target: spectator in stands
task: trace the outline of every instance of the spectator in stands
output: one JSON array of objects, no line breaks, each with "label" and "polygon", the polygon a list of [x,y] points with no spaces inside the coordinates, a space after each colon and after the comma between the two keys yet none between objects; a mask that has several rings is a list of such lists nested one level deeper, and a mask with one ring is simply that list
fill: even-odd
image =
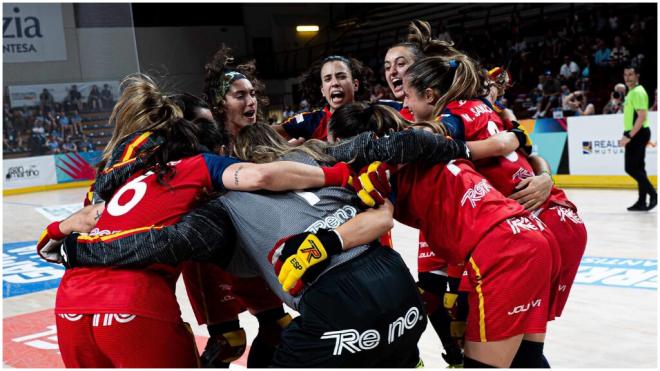
[{"label": "spectator in stands", "polygon": [[49,112],[52,111],[54,103],[54,98],[48,89],[44,88],[41,93],[39,97],[40,101],[40,105],[41,111],[45,112]]},{"label": "spectator in stands", "polygon": [[283,115],[283,120],[285,120],[291,116],[295,115],[294,114],[294,111],[292,110],[290,106],[286,105],[284,107],[282,117]]},{"label": "spectator in stands", "polygon": [[559,76],[559,81],[566,83],[569,87],[574,88],[578,75],[580,71],[579,66],[572,60],[571,56],[565,54],[564,59],[564,64],[560,67]]},{"label": "spectator in stands", "polygon": [[624,65],[629,60],[630,54],[628,50],[622,43],[622,38],[619,36],[614,36],[614,48],[612,48],[610,58],[610,64],[614,67]]},{"label": "spectator in stands", "polygon": [[77,107],[78,111],[82,111],[83,107],[82,97],[81,93],[77,90],[77,85],[73,84],[70,89],[67,97],[67,101],[69,105],[74,105]]},{"label": "spectator in stands", "polygon": [[597,66],[601,67],[605,67],[609,66],[610,60],[611,50],[605,44],[604,40],[601,38],[596,38],[596,50],[594,54],[594,62]]},{"label": "spectator in stands", "polygon": [[73,133],[73,129],[70,123],[69,117],[65,114],[64,110],[58,114],[57,119],[60,126],[62,132],[64,136],[69,135],[66,133]]},{"label": "spectator in stands", "polygon": [[578,90],[572,93],[565,97],[563,101],[563,105],[564,115],[567,116],[573,115],[574,116],[589,115],[593,115],[595,112],[595,108],[593,104],[587,103],[587,99],[586,92]]},{"label": "spectator in stands", "polygon": [[445,22],[443,21],[442,20],[438,26],[438,30],[439,34],[438,33],[437,40],[439,40],[449,42],[453,42],[452,38],[449,32],[446,28]]},{"label": "spectator in stands", "polygon": [[551,71],[548,70],[545,72],[545,76],[542,88],[543,95],[541,100],[537,106],[537,110],[532,118],[545,117],[547,112],[551,108],[558,106],[559,102],[560,88],[560,82],[556,79],[554,77]]},{"label": "spectator in stands", "polygon": [[46,143],[45,129],[41,120],[36,120],[32,129],[32,134],[30,140],[30,150],[32,156],[36,156],[44,154],[47,150]]},{"label": "spectator in stands", "polygon": [[610,94],[610,99],[603,109],[603,114],[615,114],[623,112],[623,102],[626,92],[626,87],[624,83],[619,83],[615,85],[614,90]]},{"label": "spectator in stands", "polygon": [[18,150],[22,145],[22,138],[13,121],[11,116],[3,115],[3,141],[4,147],[3,152],[12,152]]},{"label": "spectator in stands", "polygon": [[302,99],[299,105],[299,110],[296,112],[306,112],[310,111],[310,106],[309,102],[306,99]]},{"label": "spectator in stands", "polygon": [[113,95],[111,89],[108,84],[104,84],[101,92],[101,96],[102,106],[104,110],[109,110],[113,108],[114,102]]},{"label": "spectator in stands", "polygon": [[102,103],[101,94],[97,86],[98,85],[92,85],[88,98],[87,102],[88,110],[92,112],[97,112],[101,110]]},{"label": "spectator in stands", "polygon": [[581,58],[581,62],[583,66],[578,80],[577,85],[578,90],[589,91],[590,89],[590,84],[591,64],[589,56],[584,53]]},{"label": "spectator in stands", "polygon": [[74,134],[82,134],[82,127],[81,125],[82,119],[78,111],[74,110],[70,115],[70,120]]},{"label": "spectator in stands", "polygon": [[94,146],[93,142],[88,139],[85,134],[82,134],[82,137],[80,141],[77,145],[78,150],[82,152],[90,152],[95,150],[95,146]]},{"label": "spectator in stands", "polygon": [[[639,82],[639,72],[629,66],[624,69],[624,79],[629,91],[624,100],[624,130],[623,135],[619,141],[619,145],[625,148],[625,171],[638,183],[638,200],[627,211],[649,211],[657,205],[657,193],[647,176],[645,164],[646,147],[650,140],[651,136],[648,117],[648,96],[645,89]],[[649,203],[645,200],[649,195]]]},{"label": "spectator in stands", "polygon": [[48,135],[45,144],[49,151],[49,154],[57,154],[62,152],[60,147],[59,138],[55,137],[52,135]]},{"label": "spectator in stands", "polygon": [[62,145],[62,151],[63,153],[67,153],[76,152],[77,150],[76,144],[71,140],[71,136],[67,136],[64,141]]}]

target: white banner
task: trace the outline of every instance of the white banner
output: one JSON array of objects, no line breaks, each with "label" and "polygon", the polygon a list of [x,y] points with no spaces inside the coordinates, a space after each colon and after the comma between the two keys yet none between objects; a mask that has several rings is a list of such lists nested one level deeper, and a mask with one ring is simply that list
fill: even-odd
[{"label": "white banner", "polygon": [[103,91],[105,85],[107,84],[110,89],[113,96],[113,101],[117,101],[119,94],[119,81],[94,81],[90,82],[73,82],[65,84],[49,84],[31,85],[9,86],[10,102],[10,107],[27,107],[38,106],[40,103],[39,97],[45,88],[52,94],[55,101],[61,103],[67,97],[72,85],[76,85],[76,88],[81,94],[83,101],[87,101],[89,93],[93,85],[97,86],[99,93]]},{"label": "white banner", "polygon": [[46,185],[57,184],[56,170],[54,156],[51,155],[47,156],[29,157],[23,158],[3,160],[3,172],[4,178],[3,183],[4,189],[10,189]]},{"label": "white banner", "polygon": [[61,4],[55,3],[49,4],[3,3],[3,63],[10,63],[54,61],[67,59],[67,53],[63,23]]},{"label": "white banner", "polygon": [[[618,146],[618,140],[622,137],[623,129],[623,114],[616,115],[602,115],[571,117],[567,119],[568,126],[569,166],[570,175],[626,175],[624,168],[624,148]],[[646,150],[646,170],[648,175],[657,175],[657,112],[649,112],[648,116],[651,133],[651,140]]]}]

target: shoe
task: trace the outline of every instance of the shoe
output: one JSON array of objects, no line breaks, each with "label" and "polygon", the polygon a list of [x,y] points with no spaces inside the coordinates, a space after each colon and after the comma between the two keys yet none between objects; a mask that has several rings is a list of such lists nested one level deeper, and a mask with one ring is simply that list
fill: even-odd
[{"label": "shoe", "polygon": [[638,200],[636,203],[626,209],[629,211],[647,211],[648,209],[648,207],[642,201]]},{"label": "shoe", "polygon": [[541,113],[537,111],[532,117],[534,119],[538,118],[540,114]]},{"label": "shoe", "polygon": [[657,205],[657,194],[650,196],[650,200],[646,210],[649,211],[656,207]]}]

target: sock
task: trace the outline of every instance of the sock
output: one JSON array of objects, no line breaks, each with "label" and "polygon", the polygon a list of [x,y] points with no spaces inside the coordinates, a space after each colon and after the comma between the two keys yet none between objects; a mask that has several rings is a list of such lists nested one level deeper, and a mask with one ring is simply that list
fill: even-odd
[{"label": "sock", "polygon": [[544,362],[543,349],[544,343],[525,340],[523,340],[514,358],[510,367],[513,368],[543,368]]}]

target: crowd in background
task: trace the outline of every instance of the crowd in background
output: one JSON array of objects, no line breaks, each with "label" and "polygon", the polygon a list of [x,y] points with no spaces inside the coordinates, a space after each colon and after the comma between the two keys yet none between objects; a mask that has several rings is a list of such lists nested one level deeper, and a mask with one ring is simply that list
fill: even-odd
[{"label": "crowd in background", "polygon": [[[95,144],[86,134],[82,125],[84,120],[81,114],[100,113],[106,113],[112,109],[114,102],[113,94],[110,87],[106,83],[101,90],[94,84],[85,100],[75,83],[68,90],[68,94],[61,102],[57,102],[49,90],[44,88],[39,96],[39,105],[31,107],[18,107],[12,108],[8,103],[4,103],[3,112],[3,153],[26,152],[33,156],[73,152],[84,152],[96,150]],[[108,118],[106,114],[100,117]],[[9,101],[5,96],[5,102]]]}]

